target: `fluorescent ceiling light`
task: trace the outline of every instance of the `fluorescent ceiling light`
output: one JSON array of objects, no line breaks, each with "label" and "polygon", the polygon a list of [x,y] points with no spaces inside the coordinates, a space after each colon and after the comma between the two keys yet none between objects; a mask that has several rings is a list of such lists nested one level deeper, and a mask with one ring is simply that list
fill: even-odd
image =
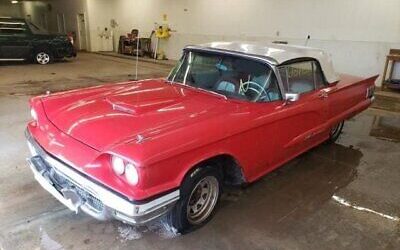
[{"label": "fluorescent ceiling light", "polygon": [[16,0],[12,0],[11,3],[13,4],[17,4],[19,2]]}]

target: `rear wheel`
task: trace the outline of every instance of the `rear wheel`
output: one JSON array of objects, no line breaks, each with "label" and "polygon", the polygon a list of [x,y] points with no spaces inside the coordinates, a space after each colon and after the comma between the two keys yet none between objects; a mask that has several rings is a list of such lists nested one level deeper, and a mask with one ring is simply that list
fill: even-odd
[{"label": "rear wheel", "polygon": [[171,210],[167,216],[168,223],[176,229],[180,233],[186,233],[194,230],[204,225],[211,219],[214,214],[216,206],[220,197],[222,190],[221,183],[221,174],[216,167],[206,165],[206,166],[197,168],[189,174],[187,176],[183,182],[180,189],[180,198],[175,207]]},{"label": "rear wheel", "polygon": [[328,141],[331,142],[335,142],[339,137],[342,131],[344,125],[344,121],[342,121],[340,122],[331,128]]},{"label": "rear wheel", "polygon": [[51,63],[53,61],[53,57],[51,53],[51,52],[46,49],[43,49],[39,50],[35,53],[34,58],[35,62],[39,63],[37,64],[45,65]]}]

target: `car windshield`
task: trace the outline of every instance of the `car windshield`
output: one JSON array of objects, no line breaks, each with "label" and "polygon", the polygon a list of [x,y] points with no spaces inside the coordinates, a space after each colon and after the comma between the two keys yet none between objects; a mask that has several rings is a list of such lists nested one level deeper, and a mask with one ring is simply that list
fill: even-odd
[{"label": "car windshield", "polygon": [[274,72],[267,64],[241,57],[215,53],[192,51],[186,51],[181,59],[177,64],[168,77],[168,81],[175,82],[216,93],[221,94],[229,98],[241,99],[253,102],[264,101],[275,101],[281,98]]},{"label": "car windshield", "polygon": [[32,33],[37,34],[49,34],[48,30],[47,30],[44,28],[40,26],[29,21],[27,23],[30,28],[32,32]]}]

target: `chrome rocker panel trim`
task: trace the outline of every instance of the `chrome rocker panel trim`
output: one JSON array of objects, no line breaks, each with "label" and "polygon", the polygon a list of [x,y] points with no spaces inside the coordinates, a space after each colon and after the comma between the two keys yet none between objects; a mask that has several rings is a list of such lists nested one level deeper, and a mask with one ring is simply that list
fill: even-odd
[{"label": "chrome rocker panel trim", "polygon": [[[58,200],[72,211],[77,213],[81,211],[99,220],[106,220],[114,218],[125,223],[136,225],[144,224],[157,218],[169,211],[175,204],[179,197],[179,189],[145,203],[135,204],[111,191],[106,188],[91,181],[68,166],[50,155],[37,143],[27,130],[25,133],[28,142],[28,146],[32,156],[27,161],[36,179],[42,187],[54,196]],[[101,210],[93,206],[88,202],[73,188],[69,187],[58,190],[49,178],[44,177],[45,171],[40,172],[40,158],[49,169],[54,169],[55,173],[68,181],[79,190],[82,190],[99,201],[104,205]]]}]

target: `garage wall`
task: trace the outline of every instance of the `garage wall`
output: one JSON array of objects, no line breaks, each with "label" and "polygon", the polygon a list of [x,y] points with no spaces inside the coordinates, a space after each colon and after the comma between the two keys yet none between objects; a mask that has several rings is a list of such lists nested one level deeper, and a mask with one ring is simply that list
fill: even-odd
[{"label": "garage wall", "polygon": [[10,0],[0,0],[0,16],[18,17],[25,18],[29,19],[35,23],[43,27],[47,28],[49,23],[48,17],[47,1],[21,1],[16,4],[12,4]]},{"label": "garage wall", "polygon": [[34,23],[39,25],[47,29],[49,28],[49,14],[48,16],[49,11],[48,7],[47,2],[33,1],[23,1],[25,2],[20,2],[19,5],[21,5],[22,15],[25,18],[29,19]]},{"label": "garage wall", "polygon": [[107,28],[107,32],[111,32],[112,30],[110,26],[110,20],[121,15],[116,11],[116,7],[121,5],[120,0],[111,1],[107,0],[87,0],[88,19],[89,25],[90,41],[90,45],[91,51],[99,51],[104,50],[103,42],[100,36],[103,32],[105,28]]},{"label": "garage wall", "polygon": [[[307,45],[324,49],[332,54],[337,71],[363,76],[382,73],[385,57],[390,48],[400,48],[400,16],[397,12],[400,8],[400,1],[396,0],[334,0],[182,0],[69,0],[67,5],[65,0],[53,0],[48,2],[53,6],[48,15],[48,26],[53,32],[57,30],[56,13],[65,13],[67,30],[77,32],[76,13],[85,13],[87,20],[88,47],[92,51],[104,50],[104,41],[100,36],[105,27],[114,34],[114,50],[116,50],[119,36],[128,32],[133,28],[138,28],[143,36],[148,36],[156,23],[163,23],[163,14],[167,14],[167,20],[172,29],[176,30],[168,41],[163,43],[161,47],[170,59],[177,59],[185,45],[218,40],[256,40],[265,41],[284,40],[292,44],[304,45],[307,35],[312,36]],[[118,25],[115,29],[110,27],[111,19],[117,20]]]},{"label": "garage wall", "polygon": [[[396,0],[338,0],[334,1],[326,0],[185,0],[117,0],[113,1],[101,0],[88,0],[89,11],[92,13],[90,23],[95,25],[91,30],[91,34],[97,32],[102,26],[109,27],[112,17],[120,24],[114,31],[116,41],[120,34],[125,34],[135,27],[139,28],[143,35],[148,35],[154,26],[154,22],[162,22],[162,15],[167,14],[169,23],[173,29],[177,30],[166,44],[161,45],[170,59],[177,59],[184,45],[190,43],[199,43],[216,40],[260,40],[264,41],[285,40],[292,44],[304,44],[308,34],[312,37],[307,45],[323,48],[332,54],[337,71],[364,76],[381,73],[387,52],[392,47],[400,47],[400,16],[397,12],[400,8],[400,1]],[[94,39],[90,42],[95,51],[99,42]]]},{"label": "garage wall", "polygon": [[[82,13],[86,15],[86,20],[88,20],[87,4],[85,0],[68,0],[66,5],[66,0],[53,0],[49,3],[51,3],[52,9],[49,14],[49,20],[51,20],[49,23],[49,29],[54,32],[57,32],[58,28],[57,19],[57,15],[61,16],[64,15],[66,31],[69,32],[74,32],[76,35],[76,39],[75,43],[78,47],[79,41],[78,28],[77,21],[77,17],[78,13]],[[86,30],[89,30],[88,21],[86,23]],[[86,34],[88,40],[90,34]]]},{"label": "garage wall", "polygon": [[[87,15],[87,7],[86,0],[49,0],[47,1],[25,1],[18,4],[21,10],[21,16],[27,18],[28,14],[34,23],[38,24],[46,28],[50,31],[55,33],[59,32],[58,27],[58,21],[57,16],[59,17],[60,27],[62,28],[61,32],[63,32],[64,24],[65,21],[65,32],[75,32],[76,36],[75,40],[76,44],[79,44],[79,39],[77,21],[77,14],[80,13]],[[64,17],[64,21],[63,23],[62,17]],[[87,31],[90,28],[86,27]],[[89,34],[86,35],[89,37]]]},{"label": "garage wall", "polygon": [[0,16],[15,17],[20,17],[22,16],[21,7],[19,4],[10,4],[12,3],[8,0],[0,0]]}]

